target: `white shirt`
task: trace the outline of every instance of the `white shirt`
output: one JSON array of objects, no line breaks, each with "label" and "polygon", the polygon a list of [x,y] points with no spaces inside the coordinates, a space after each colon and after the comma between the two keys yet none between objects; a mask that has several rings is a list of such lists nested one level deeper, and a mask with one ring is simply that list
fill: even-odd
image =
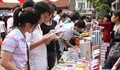
[{"label": "white shirt", "polygon": [[[30,59],[29,57],[30,61],[30,69],[33,70],[47,70],[47,51],[46,46],[47,45],[43,44],[38,47],[34,49],[30,50]],[[31,42],[35,42],[41,39],[42,39],[43,35],[43,33],[40,27],[39,25],[34,31],[34,32],[30,34],[32,35],[30,35],[27,34],[26,38],[27,36],[27,41]],[[29,38],[29,36],[30,36],[30,37]]]},{"label": "white shirt", "polygon": [[4,27],[5,23],[4,21],[0,21],[0,32],[5,32],[5,31]]},{"label": "white shirt", "polygon": [[62,53],[64,50],[64,48],[67,48],[66,43],[65,45],[64,40],[68,41],[72,38],[74,31],[74,23],[72,22],[68,24],[64,24],[65,30],[65,31],[62,35],[60,39],[57,41],[59,41],[60,49],[59,49]]},{"label": "white shirt", "polygon": [[9,17],[11,18],[8,18],[7,23],[7,28],[8,32],[12,31],[12,28],[11,28],[13,25],[13,17]]},{"label": "white shirt", "polygon": [[57,26],[60,22],[60,17],[61,19],[60,15],[56,15],[53,20],[55,20],[57,22]]}]

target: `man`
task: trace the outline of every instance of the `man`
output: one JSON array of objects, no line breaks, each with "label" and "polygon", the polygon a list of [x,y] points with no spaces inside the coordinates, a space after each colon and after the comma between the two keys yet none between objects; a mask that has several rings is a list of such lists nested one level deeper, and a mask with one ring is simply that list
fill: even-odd
[{"label": "man", "polygon": [[79,32],[80,33],[84,30],[85,26],[85,23],[82,21],[78,21],[78,22],[74,24],[75,23],[64,24],[65,28],[65,32],[64,32],[59,40],[60,48],[59,50],[61,51],[59,52],[63,52],[65,48],[66,49],[70,47],[74,47],[75,46],[69,43],[69,42],[71,38],[72,38],[74,33]]}]

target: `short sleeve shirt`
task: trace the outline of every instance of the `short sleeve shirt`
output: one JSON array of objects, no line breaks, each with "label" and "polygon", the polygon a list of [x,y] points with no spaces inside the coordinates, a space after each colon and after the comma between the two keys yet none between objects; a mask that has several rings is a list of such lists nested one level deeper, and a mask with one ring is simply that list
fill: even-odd
[{"label": "short sleeve shirt", "polygon": [[23,70],[24,70],[26,62],[27,62],[27,47],[25,38],[21,32],[18,28],[15,28],[14,30],[7,35],[3,42],[2,46],[1,47],[3,48],[1,49],[12,53],[11,60],[11,61],[18,69]]},{"label": "short sleeve shirt", "polygon": [[74,31],[74,23],[72,22],[68,24],[64,24],[65,30],[65,31],[62,35],[60,39],[59,38],[60,51],[63,52],[64,48],[67,48],[66,43],[65,45],[64,40],[68,41],[72,38]]}]

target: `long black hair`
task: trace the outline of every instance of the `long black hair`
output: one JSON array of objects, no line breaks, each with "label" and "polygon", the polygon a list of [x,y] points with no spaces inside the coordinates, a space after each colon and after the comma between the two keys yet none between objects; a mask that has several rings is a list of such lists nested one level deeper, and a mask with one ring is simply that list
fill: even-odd
[{"label": "long black hair", "polygon": [[37,25],[38,22],[40,18],[40,14],[34,9],[30,7],[23,9],[21,8],[17,8],[14,13],[13,18],[13,27],[18,27],[22,26],[26,23],[28,22],[29,23],[32,25]]}]

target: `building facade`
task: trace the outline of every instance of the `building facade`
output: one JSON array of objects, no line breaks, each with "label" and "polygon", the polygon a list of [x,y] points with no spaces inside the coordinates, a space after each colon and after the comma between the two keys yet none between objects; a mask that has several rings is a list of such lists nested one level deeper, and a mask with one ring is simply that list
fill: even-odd
[{"label": "building facade", "polygon": [[114,0],[116,1],[112,2],[112,3],[111,7],[112,5],[111,10],[113,11],[119,9],[120,9],[120,1],[118,0]]},{"label": "building facade", "polygon": [[81,15],[82,14],[85,15],[83,14],[91,15],[95,14],[95,11],[91,3],[89,2],[87,1],[89,0],[76,0],[76,5],[75,9],[79,11]]}]

